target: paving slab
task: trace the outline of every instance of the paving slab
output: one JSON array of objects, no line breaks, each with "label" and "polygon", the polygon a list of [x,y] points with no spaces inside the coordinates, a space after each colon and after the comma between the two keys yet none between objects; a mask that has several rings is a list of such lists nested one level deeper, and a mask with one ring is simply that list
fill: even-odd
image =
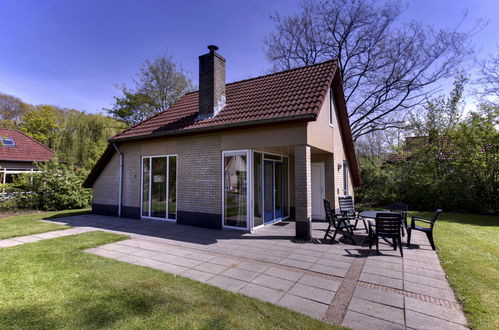
[{"label": "paving slab", "polygon": [[249,283],[240,290],[239,293],[252,297],[256,298],[263,301],[272,303],[276,303],[280,300],[283,295],[282,292],[252,283]]},{"label": "paving slab", "polygon": [[414,329],[418,329],[425,330],[429,329],[450,330],[463,330],[468,328],[460,324],[434,317],[414,311],[406,309],[405,313],[406,317],[406,321],[407,327]]},{"label": "paving slab", "polygon": [[367,282],[377,284],[398,289],[403,289],[403,284],[404,282],[400,279],[377,275],[366,273],[362,273],[360,276],[359,280],[365,282]]},{"label": "paving slab", "polygon": [[299,312],[316,318],[321,319],[327,310],[328,306],[329,305],[316,302],[300,297],[289,294],[286,294],[276,303],[281,306],[286,307]]},{"label": "paving slab", "polygon": [[341,282],[339,280],[335,280],[323,278],[306,274],[305,273],[298,281],[298,283],[317,288],[329,291],[336,292]]},{"label": "paving slab", "polygon": [[244,287],[247,283],[247,282],[227,277],[219,275],[216,275],[206,282],[207,283],[232,292],[237,292]]},{"label": "paving slab", "polygon": [[354,292],[354,297],[369,301],[375,302],[386,305],[399,308],[404,308],[404,296],[402,295],[389,292],[385,292],[373,289],[361,287],[357,286]]},{"label": "paving slab", "polygon": [[405,326],[387,321],[367,315],[350,310],[348,310],[343,321],[342,325],[348,327],[355,329],[364,330],[406,330]]},{"label": "paving slab", "polygon": [[267,287],[272,289],[279,290],[284,292],[290,289],[294,284],[294,282],[283,279],[262,274],[263,275],[260,275],[252,281],[252,283]]},{"label": "paving slab", "polygon": [[385,321],[398,324],[404,326],[405,322],[404,317],[404,309],[391,306],[371,301],[353,297],[347,309],[353,311],[381,319]]},{"label": "paving slab", "polygon": [[190,278],[191,279],[202,282],[207,282],[216,275],[209,273],[192,269],[188,269],[188,270],[181,272],[179,275]]},{"label": "paving slab", "polygon": [[424,314],[455,323],[466,325],[467,321],[461,310],[453,310],[448,308],[423,301],[409,297],[405,297],[405,306],[406,310],[409,310]]},{"label": "paving slab", "polygon": [[207,262],[194,266],[193,269],[213,274],[219,274],[228,269],[230,268],[228,267],[223,265],[215,264],[210,262]]},{"label": "paving slab", "polygon": [[322,289],[307,285],[296,283],[287,293],[294,295],[322,303],[329,305],[334,297],[334,292]]},{"label": "paving slab", "polygon": [[304,277],[303,273],[295,271],[291,271],[287,269],[278,268],[274,267],[269,267],[263,274],[278,278],[283,279],[294,282],[301,278],[303,275]]}]

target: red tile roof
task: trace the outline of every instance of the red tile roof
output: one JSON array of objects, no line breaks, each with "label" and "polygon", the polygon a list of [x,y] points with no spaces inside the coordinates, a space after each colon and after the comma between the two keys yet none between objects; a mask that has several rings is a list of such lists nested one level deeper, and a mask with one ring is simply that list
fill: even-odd
[{"label": "red tile roof", "polygon": [[11,129],[0,129],[0,137],[4,138],[11,137],[15,143],[15,147],[0,146],[0,160],[5,161],[20,161],[25,162],[27,161],[32,162],[34,161],[43,162],[48,160],[54,156],[54,152],[50,149],[34,139],[17,130]]},{"label": "red tile roof", "polygon": [[[170,108],[122,132],[111,138],[109,142],[117,142],[180,134],[186,134],[205,131],[298,120],[310,121],[316,119],[326,95],[334,80],[333,87],[336,95],[342,95],[336,99],[344,147],[348,159],[354,186],[359,186],[361,182],[348,117],[340,75],[337,70],[337,59],[325,62],[232,83],[226,85],[226,106],[213,118],[197,121],[198,109],[198,92],[188,93]],[[84,187],[90,188],[113,155],[115,151],[111,143],[96,164],[85,181]]]},{"label": "red tile roof", "polygon": [[302,119],[313,120],[319,111],[333,78],[337,64],[336,59],[326,62],[232,83],[226,85],[226,105],[217,115],[212,118],[197,121],[198,109],[198,92],[188,93],[170,108],[137,125],[130,128],[113,137],[110,141],[117,141],[125,139],[135,139],[141,137],[148,137],[182,133],[198,130],[216,129],[265,123],[271,121],[280,121]]}]

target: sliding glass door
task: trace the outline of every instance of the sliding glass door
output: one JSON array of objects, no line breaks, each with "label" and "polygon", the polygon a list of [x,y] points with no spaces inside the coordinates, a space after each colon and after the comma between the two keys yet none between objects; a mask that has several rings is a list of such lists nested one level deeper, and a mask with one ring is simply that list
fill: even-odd
[{"label": "sliding glass door", "polygon": [[232,227],[240,229],[248,228],[248,173],[248,151],[233,151],[229,152],[223,152],[223,227]]},{"label": "sliding glass door", "polygon": [[155,156],[151,157],[142,157],[142,209],[141,211],[142,217],[166,220],[176,220],[176,156]]}]

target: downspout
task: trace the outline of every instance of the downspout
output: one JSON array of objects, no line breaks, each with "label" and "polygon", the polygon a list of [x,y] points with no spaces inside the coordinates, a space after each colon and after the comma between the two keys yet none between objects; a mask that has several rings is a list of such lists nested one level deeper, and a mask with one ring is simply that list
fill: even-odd
[{"label": "downspout", "polygon": [[121,217],[122,197],[122,187],[123,167],[123,163],[124,155],[119,149],[115,142],[113,142],[113,146],[116,150],[120,156],[119,161],[119,182],[118,201],[118,217]]}]

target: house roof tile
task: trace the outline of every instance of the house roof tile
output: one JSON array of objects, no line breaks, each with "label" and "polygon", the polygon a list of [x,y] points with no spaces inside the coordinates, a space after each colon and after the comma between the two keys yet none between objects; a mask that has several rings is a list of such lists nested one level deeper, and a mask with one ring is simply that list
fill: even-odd
[{"label": "house roof tile", "polygon": [[0,146],[0,160],[5,161],[13,161],[32,162],[34,161],[43,162],[48,160],[54,156],[54,152],[49,148],[18,130],[10,129],[0,129],[0,137],[5,138],[9,137],[13,138],[15,145],[14,147]]},{"label": "house roof tile", "polygon": [[198,92],[188,93],[171,107],[145,121],[126,130],[111,138],[111,141],[157,136],[203,129],[219,129],[227,126],[256,124],[272,120],[293,120],[301,118],[313,119],[320,109],[325,96],[331,83],[337,64],[336,59],[326,62],[227,84],[226,89],[226,105],[217,115],[209,119],[197,120],[198,110]]}]

